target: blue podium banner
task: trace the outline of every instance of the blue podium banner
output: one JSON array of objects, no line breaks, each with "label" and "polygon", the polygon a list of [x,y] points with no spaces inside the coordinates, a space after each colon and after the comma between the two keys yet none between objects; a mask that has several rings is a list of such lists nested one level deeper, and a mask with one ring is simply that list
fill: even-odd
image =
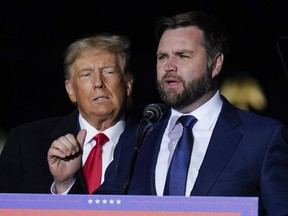
[{"label": "blue podium banner", "polygon": [[119,195],[63,195],[41,194],[0,194],[0,216],[17,216],[21,215],[38,216],[65,216],[69,214],[69,216],[90,216],[94,215],[109,216],[176,216],[184,215],[187,216],[258,216],[258,198],[254,197],[195,197],[173,196],[141,196]]}]

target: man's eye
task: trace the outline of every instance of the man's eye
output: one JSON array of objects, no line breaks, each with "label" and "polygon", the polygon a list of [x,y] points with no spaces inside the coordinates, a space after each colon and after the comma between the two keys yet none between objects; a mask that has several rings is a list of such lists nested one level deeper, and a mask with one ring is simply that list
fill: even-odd
[{"label": "man's eye", "polygon": [[80,75],[84,77],[91,75],[88,73],[86,73],[84,74]]},{"label": "man's eye", "polygon": [[103,71],[103,75],[105,76],[109,76],[114,74],[115,72],[111,70],[107,71]]},{"label": "man's eye", "polygon": [[164,55],[158,55],[157,58],[158,60],[162,60],[165,59],[166,56]]},{"label": "man's eye", "polygon": [[179,55],[180,58],[189,58],[189,56],[185,55],[181,54],[183,55]]},{"label": "man's eye", "polygon": [[89,72],[82,72],[80,75],[80,77],[87,77],[91,75],[91,73]]}]

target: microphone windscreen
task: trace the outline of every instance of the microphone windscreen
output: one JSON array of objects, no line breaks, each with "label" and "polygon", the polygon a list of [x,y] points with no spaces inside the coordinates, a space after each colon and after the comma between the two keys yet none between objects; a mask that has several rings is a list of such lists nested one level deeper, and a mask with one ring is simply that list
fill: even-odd
[{"label": "microphone windscreen", "polygon": [[143,115],[144,119],[151,122],[156,122],[161,120],[165,117],[168,112],[168,108],[165,104],[161,103],[153,103],[148,105],[144,108]]}]

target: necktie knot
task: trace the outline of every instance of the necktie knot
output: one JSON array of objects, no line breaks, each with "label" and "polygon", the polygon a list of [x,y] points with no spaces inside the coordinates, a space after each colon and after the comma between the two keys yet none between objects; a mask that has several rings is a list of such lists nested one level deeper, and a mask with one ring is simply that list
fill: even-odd
[{"label": "necktie knot", "polygon": [[98,148],[102,148],[105,143],[109,141],[109,138],[103,133],[97,133],[99,134],[95,135],[93,139],[96,141],[96,145]]},{"label": "necktie knot", "polygon": [[182,127],[188,127],[192,128],[196,122],[198,120],[193,116],[185,115],[187,116],[182,116],[179,118],[179,122],[184,126]]}]

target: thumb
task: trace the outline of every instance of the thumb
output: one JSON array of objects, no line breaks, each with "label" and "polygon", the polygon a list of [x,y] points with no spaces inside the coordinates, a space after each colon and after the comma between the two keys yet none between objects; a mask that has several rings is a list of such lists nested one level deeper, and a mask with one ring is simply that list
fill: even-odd
[{"label": "thumb", "polygon": [[81,147],[82,150],[83,148],[83,147],[85,139],[87,132],[85,129],[81,129],[78,134],[77,136],[77,140],[79,144]]}]

